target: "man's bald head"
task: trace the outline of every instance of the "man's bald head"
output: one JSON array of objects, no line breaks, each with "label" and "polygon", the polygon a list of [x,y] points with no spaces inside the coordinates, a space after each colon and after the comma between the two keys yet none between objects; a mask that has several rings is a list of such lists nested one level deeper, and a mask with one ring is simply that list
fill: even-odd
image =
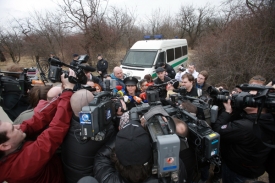
[{"label": "man's bald head", "polygon": [[121,79],[123,79],[123,73],[122,68],[121,68],[117,66],[115,68],[114,66],[113,72],[115,77]]},{"label": "man's bald head", "polygon": [[61,86],[55,86],[53,87],[48,91],[47,96],[47,100],[50,101],[55,97],[57,97],[61,92],[62,94],[62,90]]},{"label": "man's bald head", "polygon": [[89,91],[85,89],[80,89],[82,90],[79,90],[72,95],[70,101],[71,106],[75,116],[79,117],[79,112],[81,111],[82,107],[87,106],[88,106],[88,104],[92,101],[94,97],[92,93]]}]

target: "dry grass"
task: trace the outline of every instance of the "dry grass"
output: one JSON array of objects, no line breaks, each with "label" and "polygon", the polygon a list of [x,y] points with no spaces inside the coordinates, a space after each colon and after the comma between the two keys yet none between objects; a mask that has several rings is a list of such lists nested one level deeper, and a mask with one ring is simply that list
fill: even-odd
[{"label": "dry grass", "polygon": [[[34,62],[31,58],[27,57],[22,57],[21,60],[18,65],[21,67],[26,68],[33,67],[31,66],[36,66],[35,61]],[[0,62],[0,67],[2,71],[6,71],[8,67],[12,66],[10,65],[14,65],[14,64],[11,59],[8,59],[7,57],[7,61],[3,62]]]}]

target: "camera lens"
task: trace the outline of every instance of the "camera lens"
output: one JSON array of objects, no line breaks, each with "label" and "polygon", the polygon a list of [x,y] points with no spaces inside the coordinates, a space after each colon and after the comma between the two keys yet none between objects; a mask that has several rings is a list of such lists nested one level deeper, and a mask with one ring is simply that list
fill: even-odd
[{"label": "camera lens", "polygon": [[217,100],[224,102],[226,102],[230,99],[232,98],[230,96],[222,95],[217,95]]}]

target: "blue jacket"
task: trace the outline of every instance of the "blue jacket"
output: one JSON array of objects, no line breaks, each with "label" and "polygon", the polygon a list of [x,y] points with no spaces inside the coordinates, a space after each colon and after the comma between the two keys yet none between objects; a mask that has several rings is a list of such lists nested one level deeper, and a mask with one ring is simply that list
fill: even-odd
[{"label": "blue jacket", "polygon": [[[125,87],[124,81],[123,83],[123,80],[120,79],[115,76],[113,72],[110,76],[111,76],[111,78],[116,80],[116,86],[121,85],[125,91],[126,88]],[[115,88],[114,91],[112,92],[115,92]]]}]

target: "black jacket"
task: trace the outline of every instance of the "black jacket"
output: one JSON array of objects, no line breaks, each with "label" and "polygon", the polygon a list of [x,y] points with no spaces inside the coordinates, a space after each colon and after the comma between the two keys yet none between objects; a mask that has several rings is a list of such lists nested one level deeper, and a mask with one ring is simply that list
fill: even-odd
[{"label": "black jacket", "polygon": [[[230,123],[230,114],[223,111],[213,126],[213,130],[219,133],[221,138],[221,156],[225,164],[233,171],[242,176],[249,178],[256,178],[262,175],[265,171],[264,164],[266,160],[271,149],[264,145],[260,139],[256,137],[253,131],[253,124],[256,118],[256,114],[242,114],[242,119],[235,120]],[[268,122],[270,123],[274,123],[273,115],[266,113],[268,114],[261,114],[260,118],[258,123],[264,123]]]},{"label": "black jacket", "polygon": [[82,141],[78,131],[81,127],[80,122],[74,116],[71,120],[71,124],[68,132],[62,144],[62,149],[61,154],[62,158],[63,168],[66,180],[67,183],[75,183],[81,178],[85,176],[93,176],[93,172],[95,156],[98,150],[110,139],[115,138],[115,131],[113,126],[111,124],[106,130],[105,139],[101,141],[86,140]]},{"label": "black jacket", "polygon": [[[166,76],[164,77],[164,81],[160,81],[162,80],[158,77],[154,80],[154,83],[157,84],[161,84],[166,83],[171,80],[171,78]],[[165,99],[167,95],[167,93],[166,88],[164,91],[164,88],[161,92],[160,90],[159,96],[161,99]]]},{"label": "black jacket", "polygon": [[189,96],[194,97],[198,97],[198,90],[194,85],[191,90],[189,91],[191,92],[186,92],[186,95]]},{"label": "black jacket", "polygon": [[80,63],[76,60],[72,60],[70,63],[71,66],[75,66],[75,67]]},{"label": "black jacket", "polygon": [[103,91],[103,83],[101,79],[100,80],[97,76],[93,76],[91,73],[90,80],[91,80],[95,83],[99,84],[101,87]]},{"label": "black jacket", "polygon": [[176,74],[175,69],[174,71],[173,67],[168,64],[166,64],[165,67],[166,73],[167,71],[168,77],[171,77],[169,78],[174,79]]},{"label": "black jacket", "polygon": [[[94,176],[98,181],[100,183],[130,183],[130,182],[122,177],[116,169],[114,163],[111,161],[110,156],[112,152],[112,150],[115,146],[115,139],[114,137],[111,141],[99,150],[95,158],[94,172]],[[155,176],[151,175],[153,176],[150,177],[145,181],[142,183],[172,183],[171,178],[169,177],[164,180],[160,180]],[[180,159],[180,170],[182,170],[179,174],[179,182],[184,182],[182,181],[186,178],[186,174],[184,165]]]},{"label": "black jacket", "polygon": [[108,63],[106,60],[102,59],[98,61],[97,64],[97,71],[101,71],[103,73],[100,75],[104,76],[106,73],[107,75]]}]

